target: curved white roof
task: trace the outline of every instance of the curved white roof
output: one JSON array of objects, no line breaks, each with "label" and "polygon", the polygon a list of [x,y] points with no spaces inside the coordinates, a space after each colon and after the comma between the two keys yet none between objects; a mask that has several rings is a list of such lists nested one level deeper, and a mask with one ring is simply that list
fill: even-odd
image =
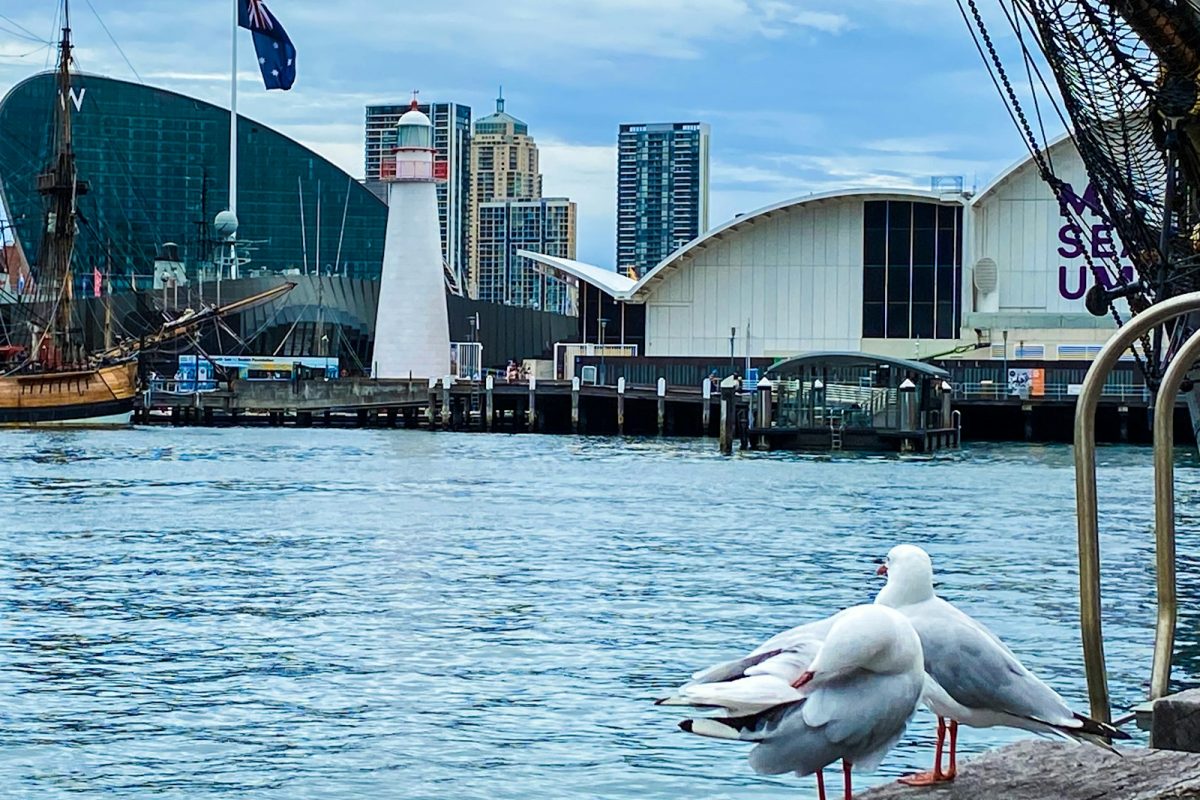
[{"label": "curved white roof", "polygon": [[627,276],[610,269],[569,259],[546,255],[519,249],[517,255],[525,257],[550,268],[566,273],[598,288],[617,299],[628,299],[637,282]]},{"label": "curved white roof", "polygon": [[739,231],[784,212],[808,205],[840,201],[848,198],[871,199],[917,200],[950,204],[963,204],[966,200],[960,195],[908,189],[880,189],[864,188],[820,193],[790,199],[738,216],[681,247],[650,270],[637,282],[612,269],[519,249],[517,254],[566,273],[597,287],[617,300],[641,303],[667,275],[679,268],[686,259],[698,251]]},{"label": "curved white roof", "polygon": [[[971,199],[970,204],[973,206],[979,203],[998,189],[1016,173],[1024,167],[1033,163],[1033,156],[1029,154],[1019,159],[1003,170],[987,184]],[[1054,153],[1066,146],[1074,147],[1074,141],[1072,132],[1067,132],[1049,141],[1041,150],[1045,153],[1049,153],[1052,165]]]}]

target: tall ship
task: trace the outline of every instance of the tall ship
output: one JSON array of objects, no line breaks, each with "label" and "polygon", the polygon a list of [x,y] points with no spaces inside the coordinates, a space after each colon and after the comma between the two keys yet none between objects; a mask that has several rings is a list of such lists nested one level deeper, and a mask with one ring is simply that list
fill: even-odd
[{"label": "tall ship", "polygon": [[[1087,309],[1096,316],[1111,316],[1118,326],[1154,304],[1200,288],[1200,3],[1193,0],[997,0],[1002,15],[983,14],[979,0],[957,1],[986,65],[1043,178],[1059,200],[1063,214],[1078,224],[1086,240],[1085,261],[1099,279],[1086,296]],[[1130,350],[1154,392],[1188,335],[1200,326],[1200,314],[1187,314],[1157,327]],[[1074,197],[1048,151],[1045,124],[1062,121],[1082,160],[1095,194],[1085,199]],[[1106,228],[1081,222],[1082,208],[1095,212],[1118,236],[1119,248],[1090,240],[1091,230],[1106,236]],[[1200,430],[1200,382],[1185,383],[1185,395],[1194,429]],[[999,36],[988,29],[992,23],[1002,27]],[[1010,48],[1017,50],[1008,59],[1000,52]]]},{"label": "tall ship", "polygon": [[[0,347],[0,426],[116,426],[129,425],[139,389],[139,357],[150,349],[182,337],[193,335],[203,324],[288,293],[295,283],[286,282],[229,304],[184,311],[171,319],[163,318],[153,330],[114,342],[111,292],[104,299],[104,342],[90,347],[81,321],[83,308],[76,295],[80,284],[73,265],[80,222],[79,198],[89,193],[89,184],[78,175],[72,136],[73,93],[71,86],[72,43],[68,2],[63,2],[63,31],[59,44],[49,161],[36,178],[37,193],[43,198],[43,227],[38,256],[27,272],[20,275],[14,303],[8,304],[8,344]],[[104,278],[96,267],[91,277],[98,297]]]},{"label": "tall ship", "polygon": [[29,347],[9,346],[2,353],[6,363],[0,378],[0,425],[128,425],[138,389],[138,350],[90,353],[85,350],[79,328],[74,321],[72,260],[78,223],[78,198],[89,191],[89,185],[78,176],[72,142],[72,105],[70,95],[72,49],[70,23],[65,11],[57,69],[57,101],[54,108],[53,139],[50,162],[37,177],[37,189],[45,202],[45,220],[34,290],[22,300],[28,300],[24,321],[28,335]]}]

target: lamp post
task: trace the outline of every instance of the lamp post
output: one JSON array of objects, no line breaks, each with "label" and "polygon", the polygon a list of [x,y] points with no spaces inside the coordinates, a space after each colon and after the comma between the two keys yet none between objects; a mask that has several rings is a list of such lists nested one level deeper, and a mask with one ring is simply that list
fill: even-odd
[{"label": "lamp post", "polygon": [[734,373],[734,352],[736,333],[736,327],[731,325],[729,338],[730,348],[730,374]]}]

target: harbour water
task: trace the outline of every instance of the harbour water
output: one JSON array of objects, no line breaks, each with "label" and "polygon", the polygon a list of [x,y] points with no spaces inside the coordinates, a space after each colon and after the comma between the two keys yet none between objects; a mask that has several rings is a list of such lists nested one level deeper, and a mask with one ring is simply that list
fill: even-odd
[{"label": "harbour water", "polygon": [[[16,797],[343,798],[753,798],[813,796],[812,779],[754,776],[739,744],[701,740],[676,729],[678,714],[650,703],[700,666],[738,654],[778,630],[872,597],[879,585],[872,560],[900,541],[924,544],[934,556],[942,594],[995,628],[1030,666],[1083,711],[1086,705],[1077,623],[1073,478],[1069,447],[983,446],[929,459],[758,454],[722,459],[711,441],[632,440],[355,430],[139,429],[118,432],[6,433],[0,461],[0,795]],[[1115,704],[1125,708],[1143,697],[1151,656],[1153,604],[1150,450],[1108,447],[1100,451],[1107,657]],[[1182,592],[1196,599],[1198,473],[1181,454],[1178,489]],[[904,742],[863,785],[929,766],[933,718],[921,711]],[[1184,686],[1200,677],[1200,614],[1184,600],[1175,677]],[[959,744],[969,753],[1025,734],[964,729]]]}]

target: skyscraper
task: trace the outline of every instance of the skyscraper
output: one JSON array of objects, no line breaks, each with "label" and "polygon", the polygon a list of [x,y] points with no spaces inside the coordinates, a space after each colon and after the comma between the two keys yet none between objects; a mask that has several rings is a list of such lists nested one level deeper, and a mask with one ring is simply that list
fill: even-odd
[{"label": "skyscraper", "polygon": [[[471,124],[471,107],[455,103],[427,103],[418,105],[419,110],[430,118],[433,125],[433,138],[437,162],[445,164],[445,181],[437,184],[438,212],[442,241],[443,255],[448,273],[452,275],[460,288],[465,289],[469,255]],[[381,174],[381,166],[396,144],[396,126],[401,116],[409,110],[409,104],[367,105],[365,119],[365,180],[367,187],[386,200],[387,190]]]},{"label": "skyscraper", "polygon": [[471,182],[472,198],[470,294],[479,299],[574,314],[575,288],[541,273],[530,260],[516,255],[516,249],[525,249],[574,259],[576,244],[576,206],[568,198],[542,198],[542,178],[538,170],[538,150],[526,124],[505,111],[503,95],[497,98],[495,113],[476,120],[471,141]]},{"label": "skyscraper", "polygon": [[709,124],[696,122],[680,123],[622,124],[619,129],[618,150],[617,266],[622,273],[633,269],[639,277],[678,248],[705,232],[708,225]]},{"label": "skyscraper", "polygon": [[567,198],[495,199],[477,206],[478,233],[473,242],[477,257],[476,269],[479,300],[530,307],[566,314],[576,314],[576,288],[539,270],[530,260],[516,253],[519,248],[573,260],[576,256],[576,205]]}]

